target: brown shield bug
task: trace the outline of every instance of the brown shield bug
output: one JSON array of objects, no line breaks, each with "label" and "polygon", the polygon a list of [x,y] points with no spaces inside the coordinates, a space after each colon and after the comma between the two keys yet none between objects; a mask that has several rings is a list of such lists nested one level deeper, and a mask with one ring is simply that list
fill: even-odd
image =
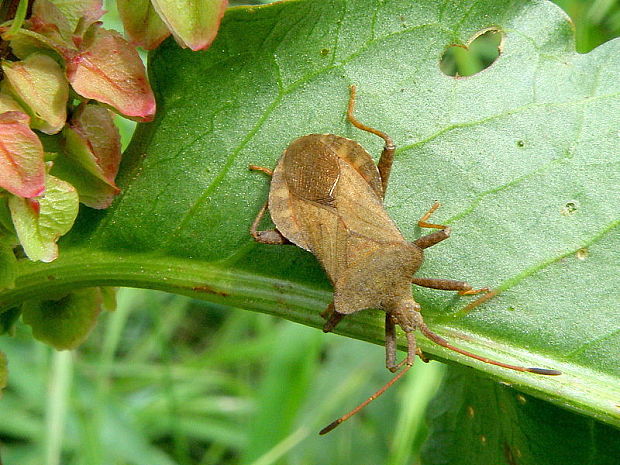
[{"label": "brown shield bug", "polygon": [[[387,134],[358,122],[353,113],[357,88],[351,86],[347,117],[355,127],[381,137],[386,143],[377,166],[366,150],[358,142],[332,134],[311,134],[296,139],[286,148],[274,171],[253,165],[249,169],[262,171],[272,176],[268,201],[260,210],[249,231],[256,241],[267,244],[294,244],[314,254],[325,270],[334,288],[334,299],[321,315],[327,320],[322,330],[329,332],[347,315],[366,309],[381,309],[386,312],[385,327],[386,367],[393,372],[406,365],[402,371],[381,389],[358,407],[324,428],[319,434],[326,434],[381,394],[408,370],[417,354],[424,359],[416,344],[414,332],[417,328],[427,338],[444,347],[483,362],[518,371],[557,376],[560,371],[510,365],[480,356],[454,346],[428,328],[411,293],[411,284],[436,289],[456,291],[462,295],[474,294],[488,289],[474,290],[467,282],[457,280],[413,277],[423,262],[423,250],[449,238],[451,230],[448,226],[427,222],[430,216],[439,206],[438,202],[418,221],[419,226],[438,230],[411,242],[405,239],[384,208],[383,201],[395,152],[395,145]],[[405,333],[408,345],[406,359],[396,362],[397,342],[395,328],[398,324]],[[276,229],[258,231],[258,226],[268,207]]]}]

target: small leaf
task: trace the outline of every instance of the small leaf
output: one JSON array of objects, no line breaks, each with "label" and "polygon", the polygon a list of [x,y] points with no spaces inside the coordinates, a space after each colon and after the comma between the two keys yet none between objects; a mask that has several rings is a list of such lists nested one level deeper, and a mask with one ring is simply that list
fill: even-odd
[{"label": "small leaf", "polygon": [[24,59],[34,53],[43,53],[57,60],[62,60],[62,51],[68,49],[62,38],[59,34],[55,34],[50,37],[35,31],[25,29],[21,29],[16,33],[11,35],[10,38],[3,34],[2,39],[9,40],[11,49],[14,55],[21,59]]},{"label": "small leaf", "polygon": [[24,322],[32,327],[33,334],[35,338],[52,346],[59,350],[68,350],[77,347],[85,340],[95,324],[101,308],[102,298],[100,288],[88,288],[79,290],[52,300],[32,300],[24,302],[22,309]]},{"label": "small leaf", "polygon": [[60,37],[67,42],[71,40],[71,36],[75,29],[75,24],[72,25],[69,20],[63,13],[60,8],[51,1],[47,0],[36,0],[33,5],[32,10],[32,14],[29,21],[33,30],[43,32],[44,35],[48,36],[44,31],[60,34]]},{"label": "small leaf", "polygon": [[0,195],[0,242],[8,244],[12,247],[18,244],[17,238],[15,234],[15,230],[12,222],[11,215],[8,205],[8,202],[10,195],[2,194],[4,195]]},{"label": "small leaf", "polygon": [[83,167],[65,154],[61,153],[54,159],[54,164],[50,172],[53,175],[68,182],[75,188],[79,195],[79,201],[89,207],[97,209],[104,209],[110,206],[116,196],[119,192],[119,188],[111,185],[92,174]]},{"label": "small leaf", "polygon": [[152,0],[152,5],[180,45],[185,48],[189,48],[195,51],[208,48],[216,36],[220,23],[228,4],[227,0]]},{"label": "small leaf", "polygon": [[69,89],[64,73],[56,61],[47,55],[39,53],[35,53],[27,56],[24,60],[16,62],[3,61],[2,68],[6,76],[5,85],[10,92],[23,104],[32,117],[31,126],[48,134],[54,134],[60,131],[64,125],[67,117],[66,110]]},{"label": "small leaf", "polygon": [[0,93],[0,114],[9,111],[15,111],[25,113],[24,109],[9,95],[4,93]]},{"label": "small leaf", "polygon": [[149,121],[153,118],[156,106],[155,99],[147,79],[144,66],[136,50],[116,32],[106,30],[95,24],[86,36],[79,53],[67,59],[67,74],[69,81],[77,93],[84,97],[97,100],[112,107],[124,115],[143,121]]},{"label": "small leaf", "polygon": [[103,9],[101,0],[36,0],[33,7],[33,13],[32,20],[39,24],[56,25],[58,26],[63,36],[70,40],[72,34],[81,28],[85,28],[99,19],[105,13]]},{"label": "small leaf", "polygon": [[170,35],[170,32],[153,7],[150,0],[117,0],[117,5],[126,33],[132,44],[140,46],[148,50],[155,49],[164,39]]},{"label": "small leaf", "polygon": [[83,166],[86,170],[111,186],[115,188],[114,179],[117,173],[121,157],[121,148],[120,135],[109,111],[101,106],[94,104],[81,104],[76,111],[64,132],[66,143],[67,155]]},{"label": "small leaf", "polygon": [[41,194],[45,187],[44,182],[45,172],[43,147],[39,139],[28,125],[30,118],[22,112],[11,111],[0,114],[0,186],[13,194],[26,198],[34,197]]},{"label": "small leaf", "polygon": [[79,200],[75,188],[68,183],[51,175],[47,175],[45,194],[35,202],[14,196],[9,199],[9,206],[16,231],[21,244],[27,256],[34,261],[39,260],[45,262],[53,261],[58,255],[57,239],[70,230],[77,215]]}]

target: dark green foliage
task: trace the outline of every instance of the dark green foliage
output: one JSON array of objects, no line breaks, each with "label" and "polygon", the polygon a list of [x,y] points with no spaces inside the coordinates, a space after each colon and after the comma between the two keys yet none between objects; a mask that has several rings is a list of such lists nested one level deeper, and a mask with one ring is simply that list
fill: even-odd
[{"label": "dark green foliage", "polygon": [[102,303],[102,297],[100,288],[88,288],[77,290],[68,294],[45,300],[28,300],[22,305],[23,321],[32,327],[33,336],[39,340],[48,344],[59,350],[75,348],[85,340],[93,327],[99,314]]},{"label": "dark green foliage", "polygon": [[428,465],[498,465],[563,465],[576,464],[616,465],[620,456],[620,430],[600,423],[588,417],[572,414],[566,410],[521,393],[506,385],[477,376],[470,368],[451,367],[438,394],[428,407],[427,420],[431,426],[429,437],[423,449],[423,464]]},{"label": "dark green foliage", "polygon": [[[208,52],[181,51],[170,41],[151,55],[151,80],[158,93],[159,111],[156,122],[140,126],[120,171],[123,195],[108,212],[83,209],[75,229],[60,244],[60,259],[50,264],[16,263],[16,287],[0,292],[2,307],[10,310],[28,299],[46,300],[81,287],[110,285],[156,288],[277,315],[318,328],[323,323],[317,314],[329,302],[330,288],[313,256],[295,248],[274,248],[253,243],[247,230],[267,191],[268,180],[246,170],[249,163],[272,166],[289,142],[302,134],[328,132],[359,140],[373,155],[381,151],[381,142],[347,125],[344,116],[349,83],[359,85],[358,118],[391,134],[399,147],[385,206],[409,239],[420,235],[414,222],[436,199],[443,203],[435,218],[454,227],[454,237],[430,253],[420,275],[465,279],[474,285],[498,288],[504,292],[467,316],[458,312],[468,300],[437,291],[415,289],[428,323],[434,330],[466,348],[497,359],[563,370],[564,375],[553,379],[517,374],[477,363],[475,368],[531,394],[585,415],[586,419],[523,394],[526,404],[520,407],[517,393],[475,378],[468,398],[498,395],[479,407],[478,427],[491,428],[489,464],[512,463],[519,453],[543,464],[545,448],[565,444],[581,460],[570,440],[587,428],[591,434],[584,446],[604,465],[608,457],[593,448],[616,433],[597,419],[617,426],[620,377],[617,304],[620,291],[613,277],[620,275],[618,146],[620,61],[620,41],[611,41],[582,56],[575,52],[572,26],[558,8],[544,1],[466,2],[343,0],[322,2],[299,0],[253,9],[233,9],[226,15],[221,34]],[[424,436],[415,419],[406,420],[410,408],[424,404],[416,390],[381,413],[376,405],[322,442],[310,435],[386,379],[372,379],[362,370],[365,353],[357,343],[330,358],[350,363],[313,393],[303,408],[298,386],[282,385],[281,399],[290,393],[301,413],[296,421],[286,414],[261,448],[247,450],[253,439],[238,427],[254,414],[242,395],[259,385],[258,365],[270,372],[280,366],[245,342],[257,333],[264,355],[280,331],[239,330],[222,306],[201,312],[222,315],[211,327],[195,315],[177,319],[165,304],[141,308],[140,315],[156,313],[164,322],[144,334],[140,320],[128,326],[133,334],[117,347],[124,314],[115,312],[111,331],[93,342],[102,355],[80,367],[66,448],[86,464],[137,463],[147,450],[149,463],[191,463],[193,447],[205,451],[205,463],[236,463],[240,457],[257,457],[289,438],[291,463],[406,463],[410,438]],[[45,358],[29,352],[21,339],[15,348],[0,346],[12,357],[11,378],[18,372],[30,376],[5,395],[6,404],[23,408],[3,425],[3,437],[42,438],[40,422],[45,410]],[[450,44],[463,44],[488,26],[503,31],[503,51],[491,67],[464,79],[445,76],[438,63]],[[382,319],[371,312],[343,321],[342,334],[382,343]],[[318,340],[310,339],[309,355],[300,346],[291,351],[307,365],[294,374],[303,386],[332,368],[315,369]],[[462,454],[479,446],[480,430],[468,437],[459,436],[452,450],[435,434],[429,444],[442,443],[442,455],[425,457],[430,464]],[[518,413],[526,435],[541,436],[539,446],[516,436],[503,448],[511,423],[502,423],[503,407]],[[30,444],[12,449],[15,463],[42,463],[41,455]],[[193,343],[160,344],[181,320]],[[226,342],[198,361],[190,356],[202,339]],[[440,422],[454,422],[467,414],[467,405],[454,398],[453,413],[445,411]],[[420,345],[432,355],[474,364],[421,340]],[[339,384],[347,370],[374,382],[355,392],[355,378]],[[563,421],[554,438],[543,431],[550,415]],[[192,361],[175,372],[177,350]],[[530,405],[542,415],[541,422],[530,422]],[[227,396],[203,399],[208,387]],[[227,413],[233,393],[243,400]],[[265,379],[270,387],[285,370]],[[113,431],[112,440],[99,437],[99,431]],[[233,370],[224,374],[210,369],[215,365]],[[276,421],[260,411],[261,424]],[[124,363],[112,364],[117,348]],[[159,443],[166,452],[155,451],[151,443]],[[381,355],[371,363],[381,370]],[[228,379],[247,380],[241,387]],[[618,16],[613,6],[606,17]],[[84,433],[76,443],[74,431]]]}]

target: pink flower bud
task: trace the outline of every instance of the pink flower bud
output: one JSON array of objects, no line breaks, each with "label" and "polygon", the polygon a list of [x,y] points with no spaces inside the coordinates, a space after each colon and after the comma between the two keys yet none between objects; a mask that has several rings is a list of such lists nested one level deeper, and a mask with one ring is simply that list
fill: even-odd
[{"label": "pink flower bud", "polygon": [[117,5],[126,33],[132,44],[140,46],[148,50],[154,49],[166,38],[170,35],[170,31],[153,8],[150,0],[117,0]]},{"label": "pink flower bud", "polygon": [[220,23],[228,4],[227,0],[152,0],[152,5],[172,33],[179,45],[195,50],[203,50],[209,47],[216,36]]},{"label": "pink flower bud", "polygon": [[65,124],[66,116],[66,108],[68,97],[68,85],[62,70],[56,61],[47,55],[39,53],[28,55],[24,60],[15,62],[3,61],[2,68],[5,74],[4,89],[13,94],[29,113],[32,118],[31,126],[48,134],[54,134],[60,131]]},{"label": "pink flower bud", "polygon": [[78,53],[73,56],[67,58],[67,74],[69,81],[76,92],[84,97],[97,100],[112,107],[124,115],[142,121],[151,121],[154,117],[156,106],[155,99],[147,79],[144,66],[136,50],[116,32],[103,29],[100,25],[94,24],[85,36],[84,41]]},{"label": "pink flower bud", "polygon": [[29,127],[30,117],[22,112],[12,111],[0,114],[0,187],[20,197],[28,198],[40,195],[45,189],[44,179],[45,175],[44,156],[42,144],[36,135]]},{"label": "pink flower bud", "polygon": [[92,24],[101,18],[104,13],[101,0],[35,0],[30,21],[34,28],[53,26],[57,28],[64,39],[69,42],[74,34],[79,36]]},{"label": "pink flower bud", "polygon": [[113,188],[115,192],[119,191],[114,182],[121,159],[121,145],[119,132],[113,121],[111,114],[106,108],[95,104],[82,104],[76,111],[64,132],[66,143],[66,155],[80,165],[90,173]]},{"label": "pink flower bud", "polygon": [[14,196],[10,197],[8,202],[12,220],[20,242],[26,254],[32,261],[52,262],[58,255],[58,247],[56,242],[60,236],[66,234],[71,228],[77,215],[79,203],[78,194],[70,184],[48,174],[45,181],[45,195],[33,200]]}]

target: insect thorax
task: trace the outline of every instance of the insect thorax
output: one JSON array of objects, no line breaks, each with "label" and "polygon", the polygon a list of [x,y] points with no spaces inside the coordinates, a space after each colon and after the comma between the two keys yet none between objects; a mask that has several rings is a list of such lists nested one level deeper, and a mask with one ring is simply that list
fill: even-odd
[{"label": "insect thorax", "polygon": [[340,313],[349,314],[368,308],[381,308],[386,309],[403,300],[411,299],[411,279],[422,263],[423,255],[422,250],[413,244],[403,241],[402,242],[382,243],[373,251],[360,257],[345,270],[334,284],[334,302],[336,310]]}]

